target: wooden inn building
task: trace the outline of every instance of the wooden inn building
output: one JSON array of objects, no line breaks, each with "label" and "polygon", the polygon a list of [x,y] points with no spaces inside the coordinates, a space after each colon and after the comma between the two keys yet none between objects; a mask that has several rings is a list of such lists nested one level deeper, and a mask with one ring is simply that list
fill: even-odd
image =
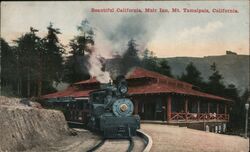
[{"label": "wooden inn building", "polygon": [[[161,123],[173,125],[186,126],[192,128],[216,132],[225,132],[226,128],[226,124],[229,120],[229,116],[228,112],[232,100],[199,91],[197,87],[191,84],[174,79],[142,68],[136,67],[126,76],[129,88],[128,93],[134,104],[134,114],[140,115],[143,123]],[[100,88],[100,84],[94,77],[88,80],[75,83],[71,85],[65,90],[43,96],[51,105],[60,107],[61,106],[67,109],[65,116],[68,121],[72,121],[85,122],[88,111],[88,104],[89,92]]]}]

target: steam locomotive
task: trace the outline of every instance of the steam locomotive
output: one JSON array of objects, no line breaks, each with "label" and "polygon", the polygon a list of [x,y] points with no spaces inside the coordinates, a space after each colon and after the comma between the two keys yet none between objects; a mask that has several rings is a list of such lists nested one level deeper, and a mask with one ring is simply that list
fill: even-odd
[{"label": "steam locomotive", "polygon": [[93,131],[98,132],[102,134],[104,138],[129,138],[136,135],[136,130],[140,128],[140,117],[137,115],[133,115],[134,106],[131,100],[127,98],[128,86],[124,76],[119,76],[116,80],[116,84],[114,85],[110,83],[104,86],[99,90],[94,91],[90,93],[90,98],[89,102],[90,108],[90,115],[88,123],[88,127]]}]

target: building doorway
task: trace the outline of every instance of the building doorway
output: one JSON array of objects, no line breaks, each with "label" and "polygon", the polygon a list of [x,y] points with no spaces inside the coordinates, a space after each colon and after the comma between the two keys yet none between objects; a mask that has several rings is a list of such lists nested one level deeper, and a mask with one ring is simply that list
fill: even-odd
[{"label": "building doorway", "polygon": [[146,99],[141,99],[139,103],[139,114],[142,120],[163,120],[164,115],[165,113],[163,111],[162,106],[162,102],[161,98],[156,96],[151,96],[153,97],[147,97],[147,99],[145,98]]}]

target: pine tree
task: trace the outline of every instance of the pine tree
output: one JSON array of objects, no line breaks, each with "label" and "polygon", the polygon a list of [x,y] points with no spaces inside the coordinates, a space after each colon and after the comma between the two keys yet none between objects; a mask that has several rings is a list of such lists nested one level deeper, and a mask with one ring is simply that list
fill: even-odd
[{"label": "pine tree", "polygon": [[138,55],[139,49],[138,51],[136,47],[139,45],[137,45],[135,40],[133,39],[132,39],[128,41],[128,47],[124,55],[123,54],[124,58],[129,57],[129,58],[133,57],[138,59]]},{"label": "pine tree", "polygon": [[159,73],[160,73],[167,76],[172,77],[173,77],[171,73],[171,68],[168,64],[168,61],[166,59],[162,59],[159,63]]},{"label": "pine tree", "polygon": [[121,64],[121,71],[120,73],[122,74],[126,74],[128,70],[129,70],[134,67],[139,66],[140,66],[140,60],[138,54],[139,50],[137,49],[137,45],[135,40],[134,39],[130,39],[132,40],[129,40],[127,45],[127,49],[123,55],[121,61],[120,66]]},{"label": "pine tree", "polygon": [[[30,32],[26,33],[15,41],[17,45],[16,49],[16,53],[17,57],[16,60],[17,65],[16,66],[18,78],[18,93],[22,96],[30,97],[31,95],[31,88],[32,82],[35,78],[37,74],[37,64],[38,54],[39,50],[38,43],[41,39],[34,33],[38,31],[36,30],[31,27]],[[23,91],[24,88],[27,91]]]},{"label": "pine tree", "polygon": [[153,52],[148,50],[147,48],[143,53],[143,57],[141,63],[142,61],[142,64],[143,68],[153,71],[159,72],[157,71],[159,71],[158,69],[159,65],[158,64],[157,59]]},{"label": "pine tree", "polygon": [[0,38],[1,52],[1,90],[1,94],[8,95],[14,95],[14,93],[12,93],[14,90],[16,82],[15,84],[15,82],[17,74],[15,68],[16,64],[15,59],[15,53],[14,48],[9,46],[9,45],[4,39]]},{"label": "pine tree", "polygon": [[185,71],[186,69],[185,73],[183,73],[180,79],[183,81],[190,83],[199,87],[201,87],[202,81],[202,79],[200,71],[198,71],[198,69],[194,66],[192,62],[191,62],[186,66]]},{"label": "pine tree", "polygon": [[230,117],[229,128],[233,129],[235,133],[236,132],[240,130],[243,130],[244,126],[245,118],[245,112],[242,111],[245,109],[245,104],[247,100],[248,96],[248,90],[246,90],[240,98],[237,88],[232,84],[230,84],[225,90],[225,97],[229,98],[229,99],[233,100],[231,107],[230,113]]},{"label": "pine tree", "polygon": [[88,55],[87,57],[85,53],[90,51],[88,46],[87,45],[89,44],[94,45],[94,31],[90,24],[88,20],[84,19],[78,27],[77,25],[77,30],[80,32],[78,36],[74,37],[70,42],[69,44],[70,48],[71,49],[70,54],[66,59],[66,61],[64,67],[64,75],[63,79],[65,82],[72,83],[79,81],[88,79],[90,77],[88,73],[87,66]]},{"label": "pine tree", "polygon": [[211,69],[213,73],[212,74],[209,78],[209,81],[207,85],[206,91],[213,94],[221,96],[224,96],[225,87],[222,81],[223,79],[222,75],[221,75],[217,69],[216,64],[214,63],[210,66],[211,68],[209,69]]},{"label": "pine tree", "polygon": [[143,68],[160,73],[161,74],[171,77],[173,77],[171,73],[171,68],[168,64],[168,61],[165,59],[159,59],[155,56],[153,52],[148,50],[147,48],[143,53],[143,57],[141,61],[141,64]]},{"label": "pine tree", "polygon": [[49,88],[53,89],[53,83],[57,83],[61,82],[63,73],[63,58],[62,56],[64,52],[64,48],[60,43],[59,39],[57,35],[61,34],[60,29],[56,28],[54,28],[52,23],[51,22],[47,28],[48,29],[48,33],[45,38],[41,41],[41,46],[43,50],[41,54],[41,60],[40,58],[39,68],[40,74],[37,81],[38,85],[38,97],[40,97],[42,93],[42,90],[47,91],[41,87],[44,85],[42,83],[48,84],[46,88],[50,87]]},{"label": "pine tree", "polygon": [[239,92],[234,84],[230,84],[225,88],[224,93],[224,95],[222,95],[232,100],[239,100],[240,97],[239,96],[238,92]]}]

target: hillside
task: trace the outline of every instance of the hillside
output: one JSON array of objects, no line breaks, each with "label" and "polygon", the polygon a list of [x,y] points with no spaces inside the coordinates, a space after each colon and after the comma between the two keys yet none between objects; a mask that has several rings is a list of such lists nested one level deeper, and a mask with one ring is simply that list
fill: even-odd
[{"label": "hillside", "polygon": [[235,84],[237,88],[239,88],[241,92],[245,90],[248,86],[249,82],[249,56],[247,55],[241,55],[227,54],[229,55],[215,56],[209,56],[201,58],[195,57],[181,57],[165,58],[169,61],[168,62],[172,69],[172,74],[175,76],[180,76],[185,70],[186,65],[190,63],[191,62],[195,63],[194,64],[201,73],[204,80],[208,80],[208,78],[211,74],[210,66],[214,61],[216,64],[218,69],[223,76],[224,77],[224,81],[226,85],[231,84]]}]

